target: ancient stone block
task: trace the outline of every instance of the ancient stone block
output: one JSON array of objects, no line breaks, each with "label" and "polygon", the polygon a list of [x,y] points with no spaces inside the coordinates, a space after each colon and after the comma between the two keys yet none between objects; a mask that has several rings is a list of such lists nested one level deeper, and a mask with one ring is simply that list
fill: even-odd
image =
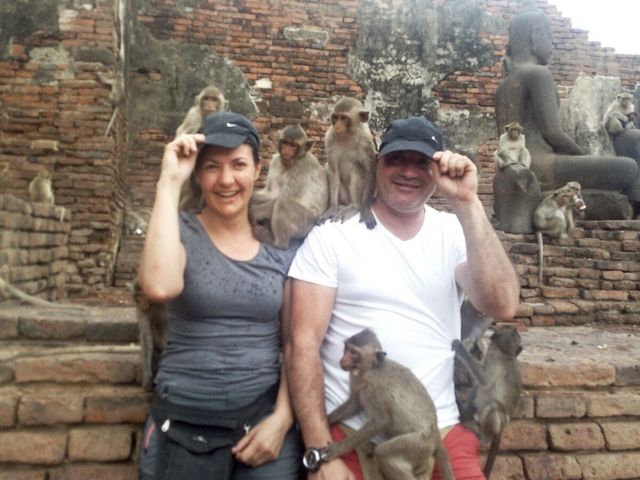
[{"label": "ancient stone block", "polygon": [[132,431],[130,427],[117,427],[96,427],[82,428],[71,430],[69,434],[69,439],[68,456],[71,461],[120,461],[128,459],[132,450]]},{"label": "ancient stone block", "polygon": [[575,424],[554,424],[548,425],[548,430],[550,435],[551,447],[555,450],[565,451],[586,450],[599,450],[604,448],[605,444],[603,435],[598,424],[594,423],[577,423]]}]

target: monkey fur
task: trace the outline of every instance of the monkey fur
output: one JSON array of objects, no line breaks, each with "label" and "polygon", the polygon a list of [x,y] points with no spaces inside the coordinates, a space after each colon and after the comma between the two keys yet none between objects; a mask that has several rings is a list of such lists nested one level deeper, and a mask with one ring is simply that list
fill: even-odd
[{"label": "monkey fur", "polygon": [[45,203],[50,205],[54,205],[54,195],[52,186],[51,173],[44,169],[39,171],[29,185],[29,192],[31,201],[35,203]]},{"label": "monkey fur", "polygon": [[521,338],[517,330],[507,325],[494,333],[482,362],[477,361],[464,347],[459,340],[453,340],[452,347],[457,356],[468,369],[474,380],[474,386],[464,407],[463,417],[473,418],[482,433],[486,436],[491,438],[491,445],[484,468],[484,474],[488,480],[499,448],[502,432],[511,419],[517,409],[522,390],[522,381],[517,357],[522,350]]},{"label": "monkey fur", "polygon": [[328,196],[328,184],[326,172],[317,159],[310,151],[314,141],[309,140],[301,125],[288,125],[279,133],[278,144],[278,151],[271,160],[265,188],[253,194],[250,204],[250,215],[256,238],[271,244],[278,248],[287,248],[292,238],[302,239],[306,236],[319,218],[327,210]]},{"label": "monkey fur", "polygon": [[536,237],[538,245],[539,268],[538,273],[539,282],[542,283],[543,276],[544,248],[542,234],[545,234],[551,238],[567,238],[568,228],[575,228],[574,210],[580,212],[586,210],[586,205],[581,194],[581,185],[577,182],[568,182],[566,185],[556,190],[544,198],[535,210],[533,216],[533,221],[536,232]]},{"label": "monkey fur", "polygon": [[498,147],[494,154],[494,159],[498,169],[502,169],[510,165],[521,165],[528,169],[531,164],[531,157],[529,152],[525,145],[525,135],[522,133],[524,129],[518,122],[511,122],[504,127],[504,131],[499,138]]},{"label": "monkey fur", "polygon": [[139,330],[139,336],[142,365],[142,386],[148,390],[153,390],[153,383],[157,371],[160,356],[166,345],[167,323],[165,305],[162,303],[152,303],[143,292],[137,281],[135,281],[133,287],[133,297],[136,307],[136,313]]},{"label": "monkey fur", "polygon": [[603,116],[603,126],[609,135],[614,136],[622,132],[627,128],[634,128],[626,126],[630,123],[633,125],[632,118],[628,117],[635,112],[634,99],[632,94],[625,92],[620,92],[611,103]]},{"label": "monkey fur", "polygon": [[123,223],[123,234],[130,236],[140,236],[146,233],[148,222],[151,212],[147,209],[142,209],[138,210],[130,210],[125,213],[125,217]]},{"label": "monkey fur", "polygon": [[190,108],[182,123],[176,130],[176,136],[185,133],[189,134],[198,133],[202,126],[204,118],[211,113],[227,110],[227,102],[222,92],[215,85],[210,85],[201,90],[195,97],[194,105]]},{"label": "monkey fur", "polygon": [[371,207],[375,191],[376,145],[368,124],[369,113],[357,99],[343,97],[334,105],[331,116],[331,126],[325,136],[325,148],[329,178],[329,210],[321,220],[343,221],[359,212],[361,221],[370,229],[375,228],[376,222]]},{"label": "monkey fur", "polygon": [[342,455],[356,446],[381,434],[387,439],[375,447],[373,454],[384,478],[388,480],[412,480],[422,475],[431,475],[436,458],[444,480],[454,479],[449,459],[438,430],[435,406],[423,384],[409,369],[387,358],[376,335],[367,328],[345,341],[344,355],[340,361],[341,369],[349,371],[350,383],[350,394],[348,400],[328,416],[329,423],[333,424],[348,418],[364,410],[369,420],[362,428],[343,440],[329,445],[326,450],[328,460]]},{"label": "monkey fur", "polygon": [[124,78],[122,74],[118,75],[114,78],[109,78],[101,72],[97,72],[97,76],[101,82],[111,87],[111,91],[109,96],[109,100],[114,109],[106,130],[105,133],[105,137],[108,136],[112,128],[121,105],[125,102],[126,96]]}]

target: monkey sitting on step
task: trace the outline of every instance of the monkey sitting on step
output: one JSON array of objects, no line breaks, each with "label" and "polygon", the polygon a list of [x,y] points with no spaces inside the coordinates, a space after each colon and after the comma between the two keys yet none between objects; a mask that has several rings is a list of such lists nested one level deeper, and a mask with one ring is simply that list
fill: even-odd
[{"label": "monkey sitting on step", "polygon": [[29,185],[29,192],[31,201],[35,203],[45,203],[51,205],[55,204],[50,171],[49,172],[45,169],[39,171]]},{"label": "monkey sitting on step", "polygon": [[611,103],[603,116],[603,126],[609,135],[614,136],[624,131],[630,122],[629,115],[633,114],[635,110],[634,102],[634,98],[632,94],[625,92],[620,92]]},{"label": "monkey sitting on step", "polygon": [[452,469],[438,429],[435,406],[425,387],[409,369],[387,358],[376,335],[371,330],[365,329],[345,341],[344,355],[340,361],[341,369],[349,371],[350,383],[350,395],[346,402],[328,416],[329,423],[333,424],[350,417],[364,410],[368,418],[367,423],[359,430],[340,442],[331,444],[320,452],[320,458],[327,461],[344,454],[358,445],[382,434],[386,439],[376,446],[373,453],[381,473],[388,480],[412,480],[422,475],[430,476],[436,459],[444,480],[454,480]]},{"label": "monkey sitting on step", "polygon": [[546,234],[551,238],[566,238],[568,235],[568,228],[575,228],[574,211],[580,212],[586,210],[586,205],[581,194],[581,185],[577,182],[568,182],[566,185],[556,190],[544,198],[535,210],[533,216],[533,221],[536,232],[536,237],[538,245],[539,266],[538,275],[540,283],[542,283],[543,275],[544,247],[542,234]]},{"label": "monkey sitting on step", "polygon": [[522,390],[521,376],[517,357],[522,350],[521,338],[518,332],[514,327],[506,326],[495,332],[482,362],[478,362],[464,347],[460,340],[453,340],[452,347],[457,356],[469,370],[476,382],[462,413],[463,418],[473,418],[484,435],[491,438],[491,443],[484,469],[485,477],[489,478],[499,447],[502,432],[516,411]]},{"label": "monkey sitting on step", "polygon": [[291,238],[304,238],[327,208],[328,196],[327,173],[310,150],[313,144],[300,125],[289,125],[280,132],[278,142],[278,152],[271,161],[265,189],[253,193],[250,205],[250,215],[255,235],[259,240],[269,243],[278,248],[287,248]]},{"label": "monkey sitting on step", "polygon": [[368,124],[369,114],[358,100],[344,97],[336,103],[331,114],[331,126],[325,136],[325,148],[329,178],[329,209],[321,220],[343,221],[359,212],[361,221],[370,229],[375,228],[376,222],[371,207],[375,189],[375,177],[376,145]]},{"label": "monkey sitting on step", "polygon": [[133,283],[133,297],[136,307],[136,314],[138,322],[139,332],[139,336],[142,364],[142,386],[148,390],[153,390],[153,382],[157,372],[159,359],[161,354],[165,347],[167,330],[167,323],[165,307],[164,303],[152,303],[143,292],[137,280]]}]

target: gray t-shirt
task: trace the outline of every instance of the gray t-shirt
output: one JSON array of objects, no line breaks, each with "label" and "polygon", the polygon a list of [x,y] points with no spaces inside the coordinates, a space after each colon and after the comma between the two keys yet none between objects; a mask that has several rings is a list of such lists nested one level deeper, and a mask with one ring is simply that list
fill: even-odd
[{"label": "gray t-shirt", "polygon": [[262,243],[257,254],[252,260],[240,261],[230,259],[217,249],[194,214],[183,212],[179,218],[181,240],[187,253],[187,262],[184,277],[184,288],[179,296],[167,304],[168,332],[167,345],[162,355],[156,379],[156,391],[174,404],[209,410],[223,410],[241,407],[249,403],[279,380],[280,327],[279,316],[283,295],[283,284],[298,243],[287,250],[281,250]]}]

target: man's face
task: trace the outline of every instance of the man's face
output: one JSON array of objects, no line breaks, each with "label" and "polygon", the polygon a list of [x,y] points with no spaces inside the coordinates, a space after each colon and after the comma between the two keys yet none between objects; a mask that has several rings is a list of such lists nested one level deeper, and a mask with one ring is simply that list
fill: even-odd
[{"label": "man's face", "polygon": [[377,167],[377,194],[376,201],[382,203],[384,207],[392,213],[403,216],[417,213],[422,210],[427,200],[434,192],[436,187],[435,180],[432,174],[433,165],[429,157],[416,151],[405,150],[391,153],[378,160]]}]

